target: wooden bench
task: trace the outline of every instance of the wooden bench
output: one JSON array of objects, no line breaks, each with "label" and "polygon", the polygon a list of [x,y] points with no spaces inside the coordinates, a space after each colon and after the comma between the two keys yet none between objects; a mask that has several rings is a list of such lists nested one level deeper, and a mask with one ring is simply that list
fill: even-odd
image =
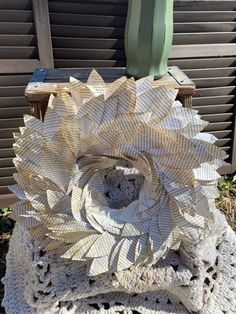
[{"label": "wooden bench", "polygon": [[[69,80],[71,76],[76,78],[82,81],[86,81],[92,69],[93,68],[78,68],[76,69],[39,69],[34,72],[32,77],[26,88],[25,93],[26,98],[31,108],[33,115],[39,119],[43,120],[47,108],[48,100],[51,93],[56,94],[58,87],[62,87],[68,90]],[[177,98],[182,102],[185,107],[192,107],[192,96],[195,91],[195,85],[178,67],[174,66],[169,68],[168,73],[162,78],[155,81],[155,86],[168,86],[179,90]],[[100,74],[107,83],[111,82],[120,77],[126,75],[125,68],[97,68],[98,73]]]}]

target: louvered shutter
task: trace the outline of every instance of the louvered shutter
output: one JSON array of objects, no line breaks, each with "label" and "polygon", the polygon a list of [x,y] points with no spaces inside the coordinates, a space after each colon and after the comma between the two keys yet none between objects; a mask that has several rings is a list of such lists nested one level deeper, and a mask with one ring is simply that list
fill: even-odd
[{"label": "louvered shutter", "polygon": [[[4,206],[10,202],[11,196],[7,186],[14,183],[12,175],[15,171],[12,161],[14,154],[12,147],[13,142],[13,137],[12,132],[19,132],[19,126],[23,126],[23,115],[27,113],[30,114],[29,106],[25,99],[24,94],[25,88],[30,78],[33,71],[41,66],[49,66],[48,55],[44,58],[42,49],[38,49],[39,38],[36,26],[41,24],[35,19],[34,14],[35,7],[41,2],[41,6],[46,3],[44,0],[33,1],[29,0],[0,0],[0,207]],[[38,16],[42,15],[41,11]]]}]

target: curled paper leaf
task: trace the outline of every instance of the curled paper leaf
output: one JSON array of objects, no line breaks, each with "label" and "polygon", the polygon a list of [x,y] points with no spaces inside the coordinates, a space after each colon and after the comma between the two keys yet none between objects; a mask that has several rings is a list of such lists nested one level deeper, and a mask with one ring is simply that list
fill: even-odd
[{"label": "curled paper leaf", "polygon": [[70,82],[70,93],[60,90],[57,96],[50,98],[48,109],[43,123],[33,117],[25,116],[25,128],[21,128],[21,134],[16,137],[14,146],[16,157],[14,161],[18,172],[15,176],[18,185],[12,186],[12,191],[22,200],[13,206],[13,218],[20,221],[40,247],[60,253],[61,257],[86,262],[89,275],[95,275],[105,272],[115,272],[124,270],[133,265],[144,265],[157,262],[159,258],[166,256],[168,250],[177,248],[182,241],[198,242],[203,237],[212,219],[214,208],[212,200],[217,196],[216,181],[219,176],[216,169],[224,164],[225,153],[212,144],[215,140],[212,136],[198,133],[207,125],[197,114],[195,110],[184,108],[176,99],[176,90],[166,87],[153,88],[153,78],[149,77],[136,81],[123,77],[109,85],[105,83],[96,71],[92,71],[86,85],[72,78]]}]

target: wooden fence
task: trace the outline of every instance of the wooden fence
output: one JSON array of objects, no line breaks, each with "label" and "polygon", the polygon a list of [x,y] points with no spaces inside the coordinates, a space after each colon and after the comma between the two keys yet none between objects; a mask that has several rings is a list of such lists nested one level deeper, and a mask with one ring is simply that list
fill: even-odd
[{"label": "wooden fence", "polygon": [[[127,0],[6,0],[0,0],[0,208],[12,199],[6,187],[14,182],[12,175],[15,171],[12,161],[14,154],[11,147],[13,142],[12,134],[19,126],[23,125],[22,115],[29,112],[29,108],[24,98],[24,90],[32,72],[37,68],[70,67],[106,67],[125,66],[125,58],[123,38],[127,9]],[[229,0],[223,1],[204,0],[199,1],[191,0],[175,0],[174,21],[174,40],[169,62],[170,65],[177,65],[196,83],[197,89],[192,105],[197,109],[204,118],[210,122],[206,130],[218,137],[217,145],[229,153],[229,161],[231,165],[226,169],[226,173],[233,173],[236,169],[236,132],[235,121],[236,77],[236,1]]]}]

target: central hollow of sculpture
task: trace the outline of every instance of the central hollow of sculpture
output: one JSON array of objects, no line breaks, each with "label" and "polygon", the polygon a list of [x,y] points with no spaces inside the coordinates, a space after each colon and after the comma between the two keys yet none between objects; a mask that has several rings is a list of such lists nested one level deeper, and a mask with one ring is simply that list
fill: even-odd
[{"label": "central hollow of sculpture", "polygon": [[123,210],[131,203],[139,198],[139,194],[142,186],[144,182],[144,176],[135,168],[128,162],[124,163],[119,163],[113,168],[107,170],[104,176],[103,185],[104,183],[105,196],[109,207],[117,209]]}]

